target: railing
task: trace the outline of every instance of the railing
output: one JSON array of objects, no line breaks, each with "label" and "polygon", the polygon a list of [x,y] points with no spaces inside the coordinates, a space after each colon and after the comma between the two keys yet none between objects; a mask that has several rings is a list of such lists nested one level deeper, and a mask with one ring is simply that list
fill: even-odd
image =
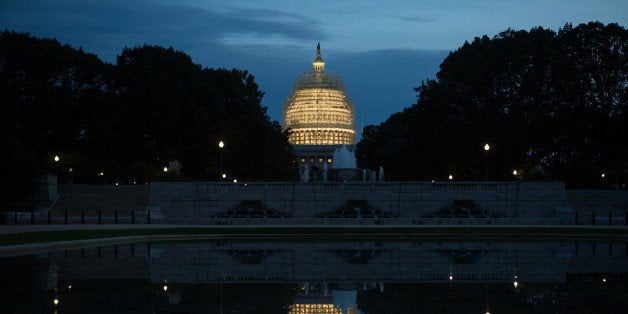
[{"label": "railing", "polygon": [[195,217],[191,218],[151,218],[151,211],[137,211],[123,210],[111,212],[93,211],[66,211],[57,210],[37,213],[31,212],[0,212],[0,224],[8,225],[65,224],[149,224],[153,223],[162,224],[185,225],[274,225],[281,226],[314,225],[353,225],[358,226],[401,225],[413,226],[423,225],[471,225],[570,225],[628,225],[628,211],[610,211],[604,215],[593,212],[575,212],[573,218],[199,218]]},{"label": "railing", "polygon": [[[420,182],[314,182],[310,183],[290,182],[200,182],[191,184],[197,184],[197,189],[183,189],[182,191],[201,193],[219,193],[225,191],[250,191],[271,192],[290,192],[294,191],[305,192],[331,192],[354,191],[379,191],[404,193],[411,192],[508,192],[517,192],[517,182],[488,182],[484,183],[472,182],[444,182],[440,183]],[[152,183],[151,194],[171,190],[180,190],[181,183],[175,183],[165,182],[163,183]]]},{"label": "railing", "polygon": [[135,224],[151,224],[150,211],[117,210],[113,211],[83,211],[51,210],[44,212],[5,212],[1,213],[0,220],[4,225],[45,224]]}]

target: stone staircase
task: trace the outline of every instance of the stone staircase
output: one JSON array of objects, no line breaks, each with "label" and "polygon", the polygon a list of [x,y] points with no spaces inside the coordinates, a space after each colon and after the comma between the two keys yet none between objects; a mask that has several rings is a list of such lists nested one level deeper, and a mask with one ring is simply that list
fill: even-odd
[{"label": "stone staircase", "polygon": [[75,184],[73,185],[59,185],[59,197],[56,203],[53,207],[53,211],[66,211],[71,215],[83,214],[94,216],[100,211],[102,215],[113,215],[115,211],[122,212],[129,212],[134,211],[138,213],[143,213],[147,208],[150,186],[146,185],[121,185],[117,186],[109,185],[89,185]]}]

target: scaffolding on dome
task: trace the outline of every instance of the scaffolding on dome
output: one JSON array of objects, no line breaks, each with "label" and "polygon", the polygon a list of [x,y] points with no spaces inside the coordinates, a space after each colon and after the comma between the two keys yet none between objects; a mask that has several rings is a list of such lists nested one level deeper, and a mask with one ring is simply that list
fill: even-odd
[{"label": "scaffolding on dome", "polygon": [[323,88],[339,90],[346,93],[344,84],[338,75],[331,73],[319,73],[311,71],[306,72],[301,72],[298,76],[293,85],[291,92],[302,89],[313,88]]},{"label": "scaffolding on dome", "polygon": [[320,45],[317,49],[317,58],[313,64],[313,71],[300,73],[292,87],[291,94],[283,105],[283,128],[289,130],[289,140],[291,144],[300,145],[333,145],[346,144],[351,145],[355,144],[356,132],[354,106],[347,95],[344,84],[338,76],[334,74],[324,73],[324,63],[320,57]]}]

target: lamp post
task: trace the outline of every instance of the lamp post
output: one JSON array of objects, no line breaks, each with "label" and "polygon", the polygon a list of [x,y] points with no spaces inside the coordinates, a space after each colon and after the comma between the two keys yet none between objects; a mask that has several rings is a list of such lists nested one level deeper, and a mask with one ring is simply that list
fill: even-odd
[{"label": "lamp post", "polygon": [[[220,175],[224,174],[223,173],[223,155],[222,151],[225,145],[223,141],[221,141],[223,140],[219,141],[218,145],[220,153]],[[223,180],[221,179],[220,179],[221,181]],[[223,177],[224,179],[224,176]]]},{"label": "lamp post", "polygon": [[57,182],[59,179],[59,169],[60,161],[61,159],[59,155],[54,155],[52,159],[53,159],[54,177],[55,175]]},{"label": "lamp post", "polygon": [[490,146],[488,143],[484,145],[485,155],[485,181],[488,181],[488,151],[490,150]]}]

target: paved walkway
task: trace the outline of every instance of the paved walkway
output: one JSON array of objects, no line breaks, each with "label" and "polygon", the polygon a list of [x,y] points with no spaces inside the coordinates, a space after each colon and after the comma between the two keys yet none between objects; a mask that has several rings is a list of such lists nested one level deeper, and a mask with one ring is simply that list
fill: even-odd
[{"label": "paved walkway", "polygon": [[253,229],[268,228],[296,228],[300,227],[309,228],[352,228],[375,229],[413,228],[420,229],[438,229],[442,228],[453,229],[459,228],[463,229],[474,228],[482,229],[501,228],[537,228],[541,229],[545,228],[550,229],[562,228],[569,229],[575,228],[580,229],[607,229],[628,230],[628,226],[624,225],[385,225],[284,225],[181,225],[159,224],[88,224],[48,225],[42,224],[40,225],[0,225],[0,234],[9,234],[35,232],[72,230],[114,230],[137,229],[191,229],[196,228],[227,229],[238,228],[245,229],[249,228]]},{"label": "paved walkway", "polygon": [[[424,236],[430,233],[429,230],[435,230],[444,228],[451,229],[464,229],[475,228],[487,230],[501,228],[522,229],[526,228],[553,229],[561,228],[596,229],[608,229],[627,230],[627,235],[617,237],[628,238],[628,226],[540,225],[222,225],[218,226],[212,225],[173,225],[119,224],[95,225],[85,224],[83,225],[0,225],[0,236],[5,235],[35,232],[81,230],[118,230],[141,229],[190,229],[195,228],[230,229],[234,228],[243,229],[278,228],[319,227],[332,229],[339,228],[384,229],[398,228],[402,229],[413,228],[426,230],[424,234],[408,234],[408,236]],[[5,257],[34,254],[62,250],[71,250],[98,246],[117,245],[142,242],[181,240],[212,240],[224,238],[223,234],[179,234],[175,235],[157,235],[123,236],[118,237],[63,241],[0,246],[0,257]],[[281,237],[298,237],[298,234],[291,235],[282,233]],[[404,234],[396,234],[392,236],[404,237]],[[445,236],[441,233],[434,233],[435,236]],[[457,236],[470,236],[467,234],[461,233]],[[456,236],[455,231],[450,236]],[[310,235],[314,238],[319,235]]]},{"label": "paved walkway", "polygon": [[42,224],[38,225],[0,225],[0,234],[8,234],[34,232],[56,231],[73,230],[113,230],[136,229],[152,229],[175,228],[206,228],[214,226],[202,225],[170,225],[148,224],[72,224],[65,225],[61,224],[57,224],[49,225]]}]

